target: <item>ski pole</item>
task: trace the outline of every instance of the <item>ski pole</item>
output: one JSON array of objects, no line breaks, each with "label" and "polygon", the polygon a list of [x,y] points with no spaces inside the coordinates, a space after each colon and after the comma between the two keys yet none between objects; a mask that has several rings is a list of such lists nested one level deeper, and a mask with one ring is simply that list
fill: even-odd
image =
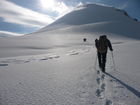
[{"label": "ski pole", "polygon": [[112,57],[114,68],[115,71],[116,69],[114,58],[113,52],[111,50]]}]

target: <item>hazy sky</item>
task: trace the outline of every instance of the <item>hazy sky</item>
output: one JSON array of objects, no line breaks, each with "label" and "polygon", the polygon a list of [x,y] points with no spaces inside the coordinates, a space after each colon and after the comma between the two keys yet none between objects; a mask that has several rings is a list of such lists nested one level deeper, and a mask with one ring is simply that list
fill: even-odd
[{"label": "hazy sky", "polygon": [[140,20],[140,0],[0,0],[0,35],[2,34],[17,35],[29,33],[33,32],[51,23],[61,16],[69,12],[75,7],[80,4],[85,3],[97,3],[107,5],[121,9],[122,9],[126,10],[131,17],[136,18],[139,20]]}]

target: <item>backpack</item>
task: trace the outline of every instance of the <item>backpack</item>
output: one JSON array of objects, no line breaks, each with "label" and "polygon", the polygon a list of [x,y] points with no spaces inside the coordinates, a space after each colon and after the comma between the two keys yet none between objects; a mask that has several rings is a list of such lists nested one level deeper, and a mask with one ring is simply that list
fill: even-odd
[{"label": "backpack", "polygon": [[98,42],[98,48],[97,48],[100,53],[103,53],[107,51],[108,43],[108,42],[107,38],[103,37],[100,37],[99,41]]}]

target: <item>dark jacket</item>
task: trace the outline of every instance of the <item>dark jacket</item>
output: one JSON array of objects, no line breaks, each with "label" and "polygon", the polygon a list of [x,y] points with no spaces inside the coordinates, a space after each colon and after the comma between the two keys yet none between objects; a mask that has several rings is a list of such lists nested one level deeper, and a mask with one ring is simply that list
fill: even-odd
[{"label": "dark jacket", "polygon": [[107,52],[109,46],[109,48],[112,52],[113,51],[111,43],[106,37],[102,36],[98,39],[100,40],[96,39],[95,41],[95,45],[96,47],[98,52],[103,53]]}]

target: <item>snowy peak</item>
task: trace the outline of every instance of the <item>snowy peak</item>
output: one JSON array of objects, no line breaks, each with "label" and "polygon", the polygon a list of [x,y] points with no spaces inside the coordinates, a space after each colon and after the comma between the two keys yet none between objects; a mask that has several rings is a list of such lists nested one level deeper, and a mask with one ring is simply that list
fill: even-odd
[{"label": "snowy peak", "polygon": [[61,18],[57,20],[53,23],[50,25],[56,25],[60,24],[67,25],[79,25],[93,23],[99,22],[110,21],[120,21],[129,20],[129,17],[125,11],[121,11],[121,10],[110,7],[107,7],[94,4],[89,4],[81,6],[80,6],[75,9],[75,10],[68,14],[67,14]]},{"label": "snowy peak", "polygon": [[83,34],[87,33],[91,34],[96,33],[103,33],[103,34],[107,33],[118,35],[122,35],[126,37],[135,38],[136,38],[140,39],[139,32],[140,34],[140,23],[133,19],[128,15],[126,11],[118,9],[111,7],[104,6],[93,4],[87,4],[85,5],[81,5],[79,6],[71,12],[60,18],[53,23],[49,25],[38,31],[39,33],[42,32],[50,32],[62,34],[65,33],[65,34],[70,33],[85,33]]}]

